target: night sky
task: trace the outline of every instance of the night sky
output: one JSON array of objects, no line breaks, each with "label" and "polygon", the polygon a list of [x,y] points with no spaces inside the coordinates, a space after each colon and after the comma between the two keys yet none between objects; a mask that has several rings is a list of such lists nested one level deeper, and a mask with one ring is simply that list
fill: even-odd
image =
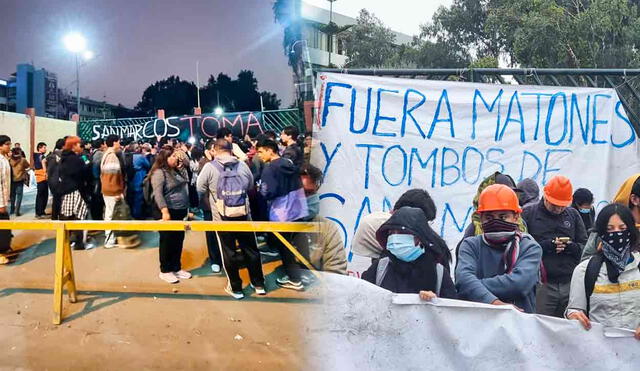
[{"label": "night sky", "polygon": [[241,69],[250,69],[255,72],[260,89],[276,92],[286,108],[293,99],[292,76],[282,49],[282,26],[274,22],[271,0],[81,0],[0,0],[0,78],[6,79],[14,72],[16,64],[23,62],[33,62],[37,68],[43,68],[58,74],[59,86],[75,93],[75,66],[72,54],[65,49],[61,38],[70,31],[78,31],[87,37],[89,47],[98,56],[80,69],[81,95],[102,101],[104,94],[108,103],[121,103],[131,108],[139,101],[145,88],[152,83],[173,74],[190,81],[196,81],[196,60],[200,60],[200,84],[204,85],[209,75],[223,72],[234,78]]}]

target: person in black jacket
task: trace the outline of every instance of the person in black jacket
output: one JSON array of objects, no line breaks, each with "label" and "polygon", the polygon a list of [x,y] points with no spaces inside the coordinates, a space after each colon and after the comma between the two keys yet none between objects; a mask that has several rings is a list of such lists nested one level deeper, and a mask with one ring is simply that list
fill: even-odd
[{"label": "person in black jacket", "polygon": [[445,242],[430,227],[423,211],[419,208],[407,207],[401,207],[393,213],[389,220],[382,225],[376,233],[376,237],[381,246],[385,247],[380,259],[373,262],[371,266],[363,273],[362,278],[379,286],[395,293],[418,293],[424,299],[429,299],[437,296],[445,298],[457,299],[457,293],[449,272],[451,254]]},{"label": "person in black jacket", "polygon": [[281,141],[286,147],[282,153],[282,157],[290,159],[296,167],[301,168],[303,164],[304,160],[304,155],[303,151],[297,141],[299,134],[299,130],[294,126],[286,126],[280,136]]},{"label": "person in black jacket", "polygon": [[[89,161],[85,162],[80,155],[84,152],[81,143],[80,138],[76,136],[70,136],[66,139],[61,155],[58,172],[59,172],[60,182],[58,189],[61,199],[60,218],[64,220],[83,220],[87,218],[88,212],[87,200],[89,199],[90,195],[91,172],[89,166]],[[76,249],[84,249],[82,232],[71,234],[72,246]]]},{"label": "person in black jacket", "polygon": [[574,192],[573,197],[572,207],[578,211],[581,218],[588,233],[594,227],[595,219],[595,210],[593,206],[594,201],[594,197],[591,191],[585,188],[579,188]]},{"label": "person in black jacket", "polygon": [[568,178],[559,175],[550,179],[544,189],[544,195],[541,201],[524,208],[522,216],[527,225],[528,233],[536,240],[543,250],[543,283],[538,285],[536,295],[536,313],[562,318],[568,304],[572,273],[580,261],[583,247],[587,240],[587,236],[584,224],[578,212],[570,206],[572,201],[572,186]]}]

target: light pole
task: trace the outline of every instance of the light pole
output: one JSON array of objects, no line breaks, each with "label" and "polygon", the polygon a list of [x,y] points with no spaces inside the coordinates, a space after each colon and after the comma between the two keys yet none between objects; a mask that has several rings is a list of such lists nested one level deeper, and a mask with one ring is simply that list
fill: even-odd
[{"label": "light pole", "polygon": [[82,52],[82,59],[87,60],[94,58],[94,53],[86,49],[86,40],[81,34],[77,33],[70,33],[65,36],[63,40],[65,46],[70,52],[74,53],[75,58],[76,72],[76,86],[77,108],[78,120],[80,120],[80,83],[79,76],[80,64],[79,57]]}]

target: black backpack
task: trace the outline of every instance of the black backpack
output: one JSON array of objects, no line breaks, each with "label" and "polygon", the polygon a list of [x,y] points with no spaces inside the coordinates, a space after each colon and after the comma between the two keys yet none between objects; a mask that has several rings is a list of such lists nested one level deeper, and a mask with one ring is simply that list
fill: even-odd
[{"label": "black backpack", "polygon": [[[143,198],[146,205],[150,208],[150,212],[153,218],[158,219],[161,217],[161,213],[154,198],[153,193],[153,189],[151,181],[151,171],[145,177],[143,181],[142,187],[143,191]],[[161,168],[154,171],[162,171],[164,177],[164,172]]]},{"label": "black backpack", "polygon": [[61,161],[60,155],[55,153],[51,153],[47,158],[46,162],[47,172],[47,179],[49,187],[52,193],[58,195],[59,193],[57,190],[59,189],[62,182],[59,172],[59,165]]}]

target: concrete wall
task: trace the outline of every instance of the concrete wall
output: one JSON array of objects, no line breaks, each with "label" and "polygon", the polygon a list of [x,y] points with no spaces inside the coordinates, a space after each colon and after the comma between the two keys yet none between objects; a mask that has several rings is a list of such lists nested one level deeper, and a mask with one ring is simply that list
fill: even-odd
[{"label": "concrete wall", "polygon": [[[0,134],[4,134],[9,136],[13,143],[19,142],[26,154],[31,154],[33,151],[30,145],[30,139],[32,134],[30,128],[30,117],[24,114],[2,111],[0,111]],[[76,135],[77,129],[76,122],[40,117],[35,116],[34,146],[41,141],[47,143],[48,150],[53,150],[56,139],[69,135]]]},{"label": "concrete wall", "polygon": [[41,141],[46,143],[48,151],[53,150],[56,140],[65,136],[72,135],[77,135],[77,126],[76,122],[42,117],[36,117],[34,146]]}]

